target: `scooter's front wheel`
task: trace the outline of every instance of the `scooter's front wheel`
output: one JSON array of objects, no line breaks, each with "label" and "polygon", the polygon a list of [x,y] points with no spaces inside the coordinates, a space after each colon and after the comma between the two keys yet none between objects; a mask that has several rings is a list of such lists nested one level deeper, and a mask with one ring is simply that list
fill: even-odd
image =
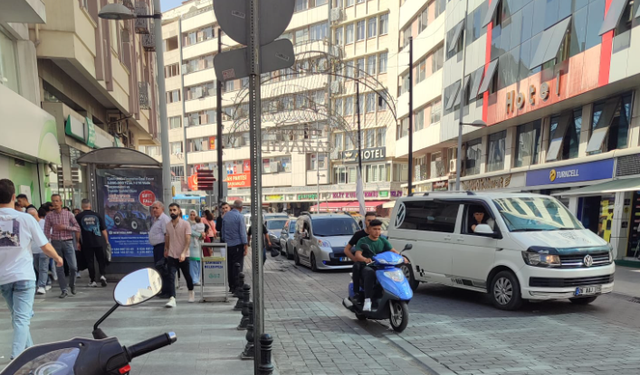
[{"label": "scooter's front wheel", "polygon": [[402,301],[393,300],[389,301],[390,315],[390,323],[395,332],[402,332],[406,328],[408,324],[409,316],[408,306],[406,302]]}]

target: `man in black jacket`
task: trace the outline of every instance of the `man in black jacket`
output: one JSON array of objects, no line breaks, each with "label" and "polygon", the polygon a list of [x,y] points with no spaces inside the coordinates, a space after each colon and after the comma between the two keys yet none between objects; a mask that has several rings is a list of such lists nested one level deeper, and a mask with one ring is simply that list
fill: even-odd
[{"label": "man in black jacket", "polygon": [[230,206],[227,202],[222,202],[220,205],[219,214],[218,218],[216,221],[216,230],[220,237],[220,242],[225,242],[223,237],[222,236],[222,219],[226,212],[230,211],[231,207]]}]

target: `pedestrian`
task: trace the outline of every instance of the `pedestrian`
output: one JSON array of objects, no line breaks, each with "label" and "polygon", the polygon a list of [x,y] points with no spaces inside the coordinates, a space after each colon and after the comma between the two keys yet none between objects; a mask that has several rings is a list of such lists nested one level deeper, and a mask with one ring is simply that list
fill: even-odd
[{"label": "pedestrian", "polygon": [[159,269],[162,277],[162,290],[158,297],[166,300],[172,296],[168,289],[169,284],[168,273],[168,269],[166,266],[165,252],[166,226],[170,223],[171,219],[164,212],[164,204],[159,201],[155,201],[151,207],[152,224],[148,234],[150,243],[153,247],[154,264],[157,269]]},{"label": "pedestrian", "polygon": [[220,237],[220,241],[223,243],[225,242],[224,238],[222,234],[222,230],[223,218],[227,212],[229,212],[231,209],[230,205],[226,202],[222,202],[220,205],[218,220],[217,219],[215,228],[217,232]]},{"label": "pedestrian", "polygon": [[107,287],[106,270],[106,248],[109,244],[108,234],[104,220],[101,216],[92,210],[91,204],[88,199],[82,199],[81,204],[83,211],[75,216],[77,222],[79,223],[81,230],[77,235],[77,248],[81,251],[85,258],[90,277],[89,287],[97,287],[95,269],[95,264],[94,257],[97,262],[100,274],[100,282],[102,287]]},{"label": "pedestrian", "polygon": [[[267,248],[271,248],[273,246],[270,240],[269,233],[267,229],[265,224],[263,222],[262,228],[263,226],[263,250],[262,248],[263,256],[263,264],[266,262],[267,258]],[[251,244],[251,238],[252,232],[251,228],[248,228],[247,233],[247,239],[249,244]]]},{"label": "pedestrian", "polygon": [[210,210],[205,210],[204,212],[204,216],[201,218],[204,225],[208,226],[208,230],[205,235],[206,238],[208,238],[209,242],[212,243],[217,234],[216,226],[217,224],[213,215]]},{"label": "pedestrian", "polygon": [[53,210],[47,214],[44,231],[46,236],[50,239],[52,244],[59,256],[64,258],[69,267],[69,283],[67,283],[62,263],[55,268],[58,276],[58,281],[61,291],[59,298],[66,298],[70,290],[72,295],[76,295],[76,281],[77,267],[75,249],[75,233],[80,232],[80,228],[75,218],[72,213],[63,209],[61,197],[58,193],[51,196]]},{"label": "pedestrian", "polygon": [[[41,218],[41,224],[44,229],[47,214],[51,211],[52,203],[50,202],[46,202],[42,204],[38,210],[39,217]],[[57,274],[56,270],[55,263],[53,259],[49,259],[49,267],[48,272],[50,276],[47,282],[46,290],[51,290],[51,280],[57,281]],[[45,233],[46,236],[49,237],[48,234]]]},{"label": "pedestrian", "polygon": [[243,270],[244,258],[247,254],[248,250],[247,231],[245,221],[242,213],[243,203],[240,199],[233,202],[233,209],[225,213],[222,220],[221,236],[227,244],[227,258],[228,280],[230,292],[234,291],[236,287],[237,274],[236,263],[240,263],[240,273]]},{"label": "pedestrian", "polygon": [[24,350],[33,345],[29,329],[30,321],[33,311],[34,295],[36,287],[35,274],[33,270],[33,259],[31,250],[32,242],[40,247],[42,251],[56,261],[57,266],[61,267],[63,261],[48,241],[35,219],[29,215],[15,210],[15,186],[9,179],[1,179],[0,184],[0,290],[8,306],[12,318],[13,336],[11,359],[15,358]]},{"label": "pedestrian", "polygon": [[36,207],[30,203],[29,204],[28,197],[27,198],[26,194],[19,194],[16,199],[18,204],[25,210],[25,213],[29,208],[33,208],[35,209]]},{"label": "pedestrian", "polygon": [[[36,274],[36,279],[37,285],[36,294],[42,295],[46,294],[46,289],[48,278],[48,270],[50,258],[45,255],[40,247],[34,242],[31,243],[31,248],[33,256],[33,263]],[[34,207],[27,208],[27,213],[31,215],[36,221],[44,236],[44,221],[40,219],[38,212]]]},{"label": "pedestrian", "polygon": [[72,211],[73,215],[76,216],[81,213],[81,210],[77,208],[74,208]]},{"label": "pedestrian", "polygon": [[192,304],[195,300],[193,281],[190,274],[188,257],[189,253],[191,234],[191,227],[188,222],[182,219],[180,206],[176,203],[171,203],[169,207],[171,222],[166,225],[166,229],[165,250],[164,255],[168,262],[169,270],[169,290],[171,297],[165,307],[172,308],[176,306],[176,298],[175,278],[176,272],[180,269],[187,283],[189,294],[188,302]]},{"label": "pedestrian", "polygon": [[197,214],[195,210],[190,210],[189,219],[189,223],[191,227],[191,233],[189,255],[190,275],[195,286],[196,285],[200,285],[202,243],[205,236],[205,225]]}]

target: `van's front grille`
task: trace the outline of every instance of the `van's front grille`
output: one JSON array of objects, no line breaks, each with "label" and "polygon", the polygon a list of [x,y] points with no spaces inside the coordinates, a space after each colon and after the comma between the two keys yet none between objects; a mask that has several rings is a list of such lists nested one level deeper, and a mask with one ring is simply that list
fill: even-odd
[{"label": "van's front grille", "polygon": [[[580,254],[561,255],[560,258],[562,268],[577,268],[586,267],[584,263],[585,256],[588,255],[585,253]],[[596,267],[609,265],[612,263],[609,255],[609,251],[605,252],[597,253],[592,253],[588,254],[592,257],[592,265],[589,267]]]},{"label": "van's front grille", "polygon": [[607,284],[614,282],[614,274],[609,275],[577,278],[552,278],[530,277],[529,282],[529,286],[534,287],[555,287],[559,288],[564,287],[571,287]]}]

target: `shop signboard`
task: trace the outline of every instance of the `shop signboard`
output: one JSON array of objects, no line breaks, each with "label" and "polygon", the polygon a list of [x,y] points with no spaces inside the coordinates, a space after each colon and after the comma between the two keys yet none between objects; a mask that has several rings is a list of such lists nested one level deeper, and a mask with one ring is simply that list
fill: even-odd
[{"label": "shop signboard", "polygon": [[70,115],[69,115],[65,124],[65,134],[80,141],[85,142],[85,137],[84,130],[85,124],[80,120]]},{"label": "shop signboard", "polygon": [[[334,192],[331,197],[333,199],[357,199],[357,192]],[[390,192],[386,191],[366,191],[363,193],[365,198],[378,198],[383,197],[388,198]]]},{"label": "shop signboard", "polygon": [[401,190],[391,190],[390,193],[391,197],[398,198],[398,197],[402,197],[403,193],[403,191]]},{"label": "shop signboard", "polygon": [[508,175],[482,178],[464,181],[461,182],[463,190],[477,191],[492,190],[498,190],[502,189],[524,187],[525,180],[524,178],[524,174],[510,174]]},{"label": "shop signboard", "polygon": [[226,181],[228,185],[228,188],[251,187],[251,173],[240,173],[238,174],[228,174]]},{"label": "shop signboard", "polygon": [[265,201],[284,201],[284,195],[266,195],[265,197]]},{"label": "shop signboard", "polygon": [[95,126],[91,118],[85,117],[86,127],[86,129],[85,142],[88,147],[95,148],[96,134]]},{"label": "shop signboard", "polygon": [[[379,147],[377,148],[370,148],[362,150],[362,162],[368,162],[373,161],[384,160],[386,156],[386,147]],[[351,150],[349,151],[342,151],[342,158],[345,163],[354,163],[358,161],[358,150]]]},{"label": "shop signboard", "polygon": [[99,210],[104,217],[114,258],[121,257],[153,257],[153,249],[148,240],[148,231],[151,225],[150,207],[162,194],[162,172],[158,169],[141,169],[135,170],[121,169],[97,170],[97,186],[101,187],[98,191]]},{"label": "shop signboard", "polygon": [[224,267],[225,257],[203,257],[203,277],[205,285],[209,286],[224,285],[225,283],[224,271]]},{"label": "shop signboard", "polygon": [[209,150],[215,150],[216,148],[216,137],[214,136],[210,136],[209,139]]},{"label": "shop signboard", "polygon": [[432,190],[435,191],[448,191],[449,185],[449,184],[448,180],[444,180],[442,181],[437,181],[432,183]]},{"label": "shop signboard", "polygon": [[297,196],[297,200],[305,201],[308,200],[317,200],[317,194],[298,194]]},{"label": "shop signboard", "polygon": [[614,159],[608,159],[587,163],[577,164],[553,168],[549,168],[531,171],[527,172],[526,181],[526,186],[532,186],[549,185],[590,181],[596,180],[609,179],[613,177],[614,167]]}]

